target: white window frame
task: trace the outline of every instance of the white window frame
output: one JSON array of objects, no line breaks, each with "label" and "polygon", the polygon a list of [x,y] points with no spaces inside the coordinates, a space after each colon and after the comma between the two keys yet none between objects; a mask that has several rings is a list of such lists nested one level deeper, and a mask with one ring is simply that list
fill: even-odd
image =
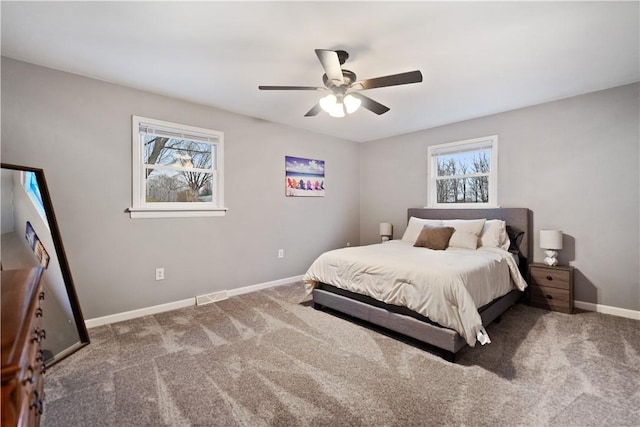
[{"label": "white window frame", "polygon": [[[183,217],[201,217],[224,216],[227,210],[224,206],[224,132],[175,123],[133,115],[132,120],[132,206],[129,210],[130,218],[160,218]],[[176,202],[164,203],[158,202],[150,203],[146,201],[146,178],[142,140],[140,131],[141,125],[154,129],[163,134],[170,134],[183,137],[187,139],[192,138],[199,142],[204,142],[216,147],[215,150],[216,154],[213,158],[211,171],[214,183],[213,193],[215,197],[211,202]]]},{"label": "white window frame", "polygon": [[[431,208],[491,208],[498,207],[498,135],[489,136],[429,146],[428,147],[428,207]],[[490,172],[485,176],[488,176],[489,194],[488,202],[470,203],[439,203],[437,200],[437,160],[439,156],[465,152],[470,152],[489,148],[491,149],[490,160]],[[447,179],[458,178],[468,178],[476,176],[484,176],[484,174],[468,174],[464,175],[447,176]]]}]

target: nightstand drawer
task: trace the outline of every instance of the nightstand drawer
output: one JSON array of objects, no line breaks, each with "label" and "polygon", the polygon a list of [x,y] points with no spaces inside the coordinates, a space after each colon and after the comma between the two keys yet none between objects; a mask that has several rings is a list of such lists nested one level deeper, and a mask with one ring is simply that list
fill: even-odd
[{"label": "nightstand drawer", "polygon": [[532,285],[530,288],[530,305],[542,308],[568,313],[572,313],[573,309],[569,291],[551,287]]},{"label": "nightstand drawer", "polygon": [[530,269],[530,273],[532,285],[562,289],[567,291],[570,289],[571,279],[570,271],[535,266]]}]

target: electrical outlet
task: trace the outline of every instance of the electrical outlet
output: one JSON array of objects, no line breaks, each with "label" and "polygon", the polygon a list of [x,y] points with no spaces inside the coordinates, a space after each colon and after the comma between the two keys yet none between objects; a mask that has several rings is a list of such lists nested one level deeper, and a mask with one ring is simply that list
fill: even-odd
[{"label": "electrical outlet", "polygon": [[165,273],[164,268],[156,268],[155,277],[155,281],[164,280],[165,276]]},{"label": "electrical outlet", "polygon": [[278,252],[278,258],[284,258],[284,251],[283,249],[279,249]]}]

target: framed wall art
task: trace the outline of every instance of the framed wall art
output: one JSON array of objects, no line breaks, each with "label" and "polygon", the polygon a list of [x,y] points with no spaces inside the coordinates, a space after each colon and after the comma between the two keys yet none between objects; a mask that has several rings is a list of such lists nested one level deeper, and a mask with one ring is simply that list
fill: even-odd
[{"label": "framed wall art", "polygon": [[285,156],[285,194],[289,197],[323,197],[325,190],[325,162],[322,160],[309,159],[289,156]]}]

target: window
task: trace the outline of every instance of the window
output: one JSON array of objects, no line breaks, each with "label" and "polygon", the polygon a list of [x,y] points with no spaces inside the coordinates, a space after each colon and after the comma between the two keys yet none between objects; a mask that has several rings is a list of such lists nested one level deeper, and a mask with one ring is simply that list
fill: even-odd
[{"label": "window", "polygon": [[437,145],[428,147],[428,198],[430,207],[497,207],[498,142],[497,135]]},{"label": "window", "polygon": [[35,173],[31,171],[25,171],[22,175],[24,189],[33,204],[42,218],[45,224],[48,226],[48,222],[47,220],[42,197]]},{"label": "window", "polygon": [[133,164],[133,207],[129,209],[131,218],[193,217],[200,216],[223,216],[225,212],[223,194],[223,133],[221,132],[141,117],[132,116]]}]

